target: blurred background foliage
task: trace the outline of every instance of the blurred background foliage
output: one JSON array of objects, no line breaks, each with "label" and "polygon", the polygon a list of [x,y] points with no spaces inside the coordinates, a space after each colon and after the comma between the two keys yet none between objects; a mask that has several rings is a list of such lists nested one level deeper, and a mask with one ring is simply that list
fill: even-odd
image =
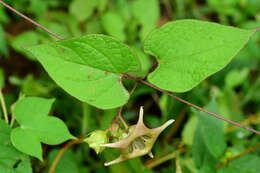
[{"label": "blurred background foliage", "polygon": [[[108,167],[103,166],[105,161],[113,160],[119,154],[113,150],[105,150],[99,157],[84,143],[71,148],[64,155],[57,166],[55,173],[86,173],[90,172],[105,173],[155,172],[166,173],[170,172],[185,173],[212,173],[216,172],[223,173],[239,172],[244,173],[260,173],[260,148],[228,163],[229,159],[260,143],[260,137],[242,129],[234,127],[222,121],[193,109],[169,97],[143,85],[139,85],[123,111],[123,116],[129,124],[135,124],[140,105],[144,106],[146,124],[151,127],[155,127],[172,118],[177,121],[160,135],[152,151],[156,158],[152,160],[146,156]],[[189,18],[216,22],[242,28],[254,28],[260,26],[260,0],[14,0],[4,1],[14,8],[32,18],[52,31],[66,38],[77,37],[87,34],[104,34],[113,36],[135,49],[142,63],[143,72],[140,77],[144,77],[155,63],[155,59],[144,54],[142,50],[142,45],[150,31],[170,21]],[[22,47],[58,40],[52,36],[17,16],[0,5],[0,85],[3,90],[8,107],[16,101],[19,95],[48,97],[55,97],[56,101],[52,113],[65,121],[73,135],[79,136],[97,129],[107,129],[117,113],[117,109],[103,111],[90,106],[75,99],[67,94],[54,83],[33,56],[26,52]],[[205,107],[212,111],[232,120],[240,122],[260,131],[260,33],[256,33],[245,47],[227,67],[206,80],[189,92],[177,95],[197,105]],[[52,147],[44,145],[44,163],[32,158],[31,162],[35,173],[47,171],[58,152],[63,145]],[[134,86],[132,81],[124,81],[126,86],[129,90]]]}]

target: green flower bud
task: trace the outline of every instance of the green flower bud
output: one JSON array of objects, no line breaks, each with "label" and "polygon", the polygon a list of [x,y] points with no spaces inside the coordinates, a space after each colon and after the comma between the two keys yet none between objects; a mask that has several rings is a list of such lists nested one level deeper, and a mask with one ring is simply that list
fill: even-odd
[{"label": "green flower bud", "polygon": [[102,130],[96,130],[88,134],[86,138],[85,137],[84,141],[89,144],[90,148],[94,149],[97,154],[98,154],[104,150],[104,147],[101,147],[100,144],[103,144],[108,142],[108,139],[106,131]]}]

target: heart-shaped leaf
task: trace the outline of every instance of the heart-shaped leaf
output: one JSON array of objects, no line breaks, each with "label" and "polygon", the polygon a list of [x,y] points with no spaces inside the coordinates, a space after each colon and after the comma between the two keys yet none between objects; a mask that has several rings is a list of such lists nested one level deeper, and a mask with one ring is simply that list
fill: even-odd
[{"label": "heart-shaped leaf", "polygon": [[88,103],[99,108],[106,109],[118,107],[126,103],[129,97],[129,94],[121,84],[120,75],[127,72],[138,71],[140,70],[140,64],[138,59],[129,47],[110,37],[102,35],[87,35],[87,36],[60,41],[52,43],[35,46],[28,49],[30,51],[34,54],[49,74],[55,81],[59,85],[70,94],[80,100]]},{"label": "heart-shaped leaf", "polygon": [[11,133],[11,140],[14,146],[19,150],[29,155],[36,157],[42,161],[42,153],[41,142],[51,145],[59,144],[69,139],[75,138],[71,135],[66,126],[59,118],[47,116],[52,104],[54,101],[54,99],[46,99],[34,97],[27,97],[20,100],[15,104],[14,113],[16,119],[20,125],[20,127],[13,129]]},{"label": "heart-shaped leaf", "polygon": [[145,52],[155,56],[159,63],[158,68],[148,76],[148,80],[153,84],[163,89],[175,92],[184,92],[189,90],[198,85],[201,81],[225,67],[231,60],[242,48],[248,41],[251,35],[253,35],[255,31],[251,30],[246,30],[203,21],[193,20],[179,20],[181,21],[170,22],[158,29],[152,32],[148,37],[145,43],[144,48]]}]

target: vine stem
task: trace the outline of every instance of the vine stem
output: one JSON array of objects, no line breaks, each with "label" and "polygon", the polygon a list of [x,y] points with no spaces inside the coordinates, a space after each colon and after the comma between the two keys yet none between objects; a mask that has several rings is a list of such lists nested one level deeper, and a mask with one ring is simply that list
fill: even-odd
[{"label": "vine stem", "polygon": [[124,77],[129,79],[137,81],[155,89],[163,93],[168,95],[169,96],[174,98],[179,101],[184,103],[199,110],[204,112],[217,118],[225,121],[231,124],[235,125],[244,129],[252,132],[256,134],[260,135],[260,131],[258,131],[248,127],[236,122],[225,118],[215,113],[209,111],[205,109],[191,103],[175,95],[174,94],[164,90],[148,82],[141,79],[142,78],[137,78],[128,74],[125,74]]},{"label": "vine stem", "polygon": [[[125,77],[129,79],[134,80],[138,82],[142,83],[155,89],[163,93],[167,94],[167,95],[176,99],[179,101],[184,103],[199,110],[211,115],[215,117],[225,121],[231,124],[235,125],[244,129],[260,135],[260,131],[255,130],[238,123],[231,120],[225,118],[221,116],[207,110],[191,103],[169,92],[159,88],[152,84],[139,78],[137,78],[128,74],[126,74],[122,76]],[[12,11],[26,20],[39,27],[45,31],[59,39],[64,39],[63,37],[59,36],[53,32],[49,30],[45,27],[36,22],[28,17],[24,15],[18,11],[14,9],[10,6],[5,3],[1,0],[0,0],[0,4],[1,4],[7,8]],[[260,30],[260,27],[255,29],[256,32]]]},{"label": "vine stem", "polygon": [[84,135],[82,136],[81,136],[76,140],[72,140],[66,143],[64,146],[55,158],[55,160],[53,161],[51,166],[48,172],[49,173],[53,173],[59,161],[63,155],[69,148],[75,144],[81,143],[84,139]]},{"label": "vine stem", "polygon": [[3,94],[1,88],[0,91],[0,100],[3,112],[4,118],[7,124],[9,123],[8,116],[8,115],[5,102]]},{"label": "vine stem", "polygon": [[1,4],[7,8],[23,18],[28,21],[37,26],[43,30],[59,39],[62,39],[60,40],[64,39],[64,38],[56,34],[45,27],[36,22],[28,17],[24,15],[7,4],[5,3],[1,0],[0,0],[0,4]]},{"label": "vine stem", "polygon": [[[118,111],[118,113],[112,122],[114,123],[118,123],[118,120],[119,118],[125,128],[126,129],[128,129],[128,125],[127,124],[124,120],[121,114],[122,114],[123,107],[124,105],[120,107]],[[129,94],[129,96],[131,96],[137,87],[138,83],[139,82],[136,82],[131,90]]]}]

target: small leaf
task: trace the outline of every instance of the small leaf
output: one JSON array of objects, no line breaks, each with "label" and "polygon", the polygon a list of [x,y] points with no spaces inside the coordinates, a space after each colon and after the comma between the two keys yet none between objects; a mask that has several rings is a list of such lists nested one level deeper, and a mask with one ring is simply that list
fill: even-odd
[{"label": "small leaf", "polygon": [[248,68],[243,68],[245,69],[239,70],[236,69],[231,71],[226,75],[225,81],[225,85],[227,88],[231,88],[231,89],[236,87],[240,85],[248,78],[249,70]]},{"label": "small leaf", "polygon": [[126,37],[124,31],[126,22],[125,24],[125,22],[122,17],[118,13],[111,11],[110,11],[106,13],[102,16],[102,23],[106,32],[110,35],[115,37],[123,41],[125,41]]},{"label": "small leaf", "polygon": [[188,91],[200,83],[201,81],[225,67],[231,60],[243,47],[248,41],[250,37],[254,34],[254,30],[245,30],[203,21],[191,20],[179,20],[181,21],[170,22],[158,29],[152,32],[147,39],[144,46],[145,52],[157,57],[159,65],[155,71],[148,76],[148,80],[153,84],[163,89],[175,92],[183,92]]},{"label": "small leaf", "polygon": [[74,138],[69,132],[65,124],[59,119],[55,117],[51,117],[47,116],[48,113],[54,100],[52,99],[46,99],[34,97],[26,97],[28,98],[23,98],[18,101],[15,105],[14,110],[14,114],[16,119],[21,126],[12,130],[11,135],[11,139],[14,146],[19,150],[29,155],[36,157],[42,161],[42,155],[41,142],[46,144],[53,145],[59,144],[69,139],[73,139]]},{"label": "small leaf", "polygon": [[148,0],[150,1],[144,0],[135,0],[133,4],[133,11],[134,15],[138,20],[141,24],[142,28],[141,27],[141,32],[140,34],[141,40],[145,40],[146,36],[154,29],[156,28],[157,23],[159,19],[160,13],[160,9],[158,0]]},{"label": "small leaf", "polygon": [[[201,137],[205,144],[208,150],[215,159],[220,159],[223,155],[225,153],[226,147],[225,137],[224,130],[223,121],[212,116],[210,116],[203,112],[203,113],[197,112],[199,111],[194,110],[195,114],[199,117],[199,122],[198,127]],[[211,111],[212,112],[218,113],[218,108],[217,104],[215,100],[212,100],[208,106],[207,105],[207,110]]]},{"label": "small leaf", "polygon": [[30,51],[35,55],[49,74],[55,81],[59,85],[70,94],[75,97],[94,106],[104,109],[108,109],[118,107],[126,103],[129,97],[129,94],[121,84],[120,75],[128,72],[140,70],[140,64],[138,59],[129,47],[110,37],[102,35],[88,35],[83,37],[64,40],[52,43],[35,46],[28,49]]},{"label": "small leaf", "polygon": [[15,173],[32,173],[31,165],[29,157],[15,149],[12,145],[10,139],[10,135],[11,129],[1,118],[0,121],[0,168],[1,172],[6,173],[10,173],[8,172]]},{"label": "small leaf", "polygon": [[195,131],[197,127],[198,121],[198,117],[196,116],[192,116],[192,118],[191,116],[185,125],[183,131],[182,129],[182,134],[181,132],[183,142],[187,145],[190,145],[191,146],[193,142]]},{"label": "small leaf", "polygon": [[84,139],[85,142],[89,144],[90,148],[93,148],[97,154],[98,154],[104,150],[104,147],[101,147],[100,144],[103,144],[108,142],[108,138],[106,132],[103,130],[96,130],[92,132]]},{"label": "small leaf", "polygon": [[79,21],[83,21],[90,17],[93,13],[96,7],[98,6],[99,0],[73,0],[69,7],[69,12],[76,17]]}]

